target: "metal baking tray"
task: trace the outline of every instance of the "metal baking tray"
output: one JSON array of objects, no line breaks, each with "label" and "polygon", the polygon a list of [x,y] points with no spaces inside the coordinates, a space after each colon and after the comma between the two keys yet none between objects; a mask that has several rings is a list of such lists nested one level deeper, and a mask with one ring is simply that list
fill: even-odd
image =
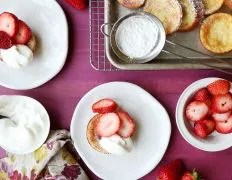
[{"label": "metal baking tray", "polygon": [[[153,60],[148,63],[142,64],[128,64],[119,59],[115,54],[112,49],[110,43],[110,39],[107,37],[105,37],[105,48],[106,54],[108,59],[112,65],[119,69],[128,70],[151,70],[174,69],[207,69],[208,67],[193,62],[186,59],[182,59],[177,57],[178,56],[173,55],[163,52],[157,57]],[[199,27],[194,30],[189,32],[177,32],[167,37],[167,39],[173,42],[178,43],[201,52],[208,54],[217,58],[225,59],[227,61],[232,63],[232,52],[226,53],[222,55],[216,55],[207,51],[201,44],[199,36]],[[121,17],[135,11],[142,11],[142,9],[131,10],[126,8],[122,6],[115,0],[104,0],[104,22],[107,23],[113,24]],[[203,55],[175,46],[171,46],[166,43],[164,50],[170,50],[180,55],[185,56],[192,59],[197,62],[198,61],[204,61],[204,63],[222,68],[231,68],[232,66],[230,63],[223,63],[216,61],[213,59]],[[106,34],[110,34],[112,26],[105,26],[104,30]],[[229,11],[225,6],[219,11],[230,13],[231,15],[232,11]]]}]

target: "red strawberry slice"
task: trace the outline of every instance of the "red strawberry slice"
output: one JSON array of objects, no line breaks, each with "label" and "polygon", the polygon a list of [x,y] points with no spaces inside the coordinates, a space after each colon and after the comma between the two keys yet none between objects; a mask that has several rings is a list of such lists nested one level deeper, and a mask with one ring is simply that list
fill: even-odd
[{"label": "red strawberry slice", "polygon": [[224,134],[232,133],[232,114],[226,121],[222,122],[216,122],[216,128],[217,132]]},{"label": "red strawberry slice", "polygon": [[65,0],[65,2],[73,7],[78,10],[83,10],[87,7],[87,3],[86,0]]},{"label": "red strawberry slice", "polygon": [[200,123],[196,122],[194,126],[194,130],[195,134],[201,138],[203,138],[207,137],[208,134],[207,127],[204,123]]},{"label": "red strawberry slice", "polygon": [[227,94],[229,91],[230,87],[230,83],[229,81],[220,79],[221,80],[218,80],[212,83],[207,86],[208,91],[213,95],[220,95]]},{"label": "red strawberry slice", "polygon": [[157,179],[158,180],[180,180],[185,170],[185,168],[183,162],[181,160],[177,159],[177,160],[172,161],[168,164],[162,167],[158,170]]},{"label": "red strawberry slice", "polygon": [[216,121],[223,122],[227,120],[231,114],[231,111],[229,111],[225,113],[215,113],[215,111],[212,115],[213,119]]},{"label": "red strawberry slice", "polygon": [[11,37],[15,36],[17,34],[18,30],[18,19],[14,14],[7,12],[3,12],[5,13],[0,14],[0,31],[4,31],[5,32]]},{"label": "red strawberry slice", "polygon": [[116,102],[111,99],[107,98],[103,99],[102,99],[93,104],[92,107],[93,112],[99,113],[102,114],[106,113],[113,112],[117,109],[118,106]]},{"label": "red strawberry slice", "polygon": [[119,116],[115,113],[106,113],[108,114],[103,114],[99,119],[95,130],[96,134],[102,137],[109,137],[113,135],[119,130],[120,126],[120,121]]},{"label": "red strawberry slice", "polygon": [[207,114],[209,110],[209,108],[204,102],[198,101],[194,101],[192,102],[187,106],[186,111],[186,115],[187,119],[188,119],[192,121],[198,121],[204,118]]},{"label": "red strawberry slice", "polygon": [[208,88],[204,88],[200,89],[196,92],[194,96],[194,100],[201,101],[205,102],[205,101],[209,100],[211,95],[210,94],[208,90],[206,89]]},{"label": "red strawberry slice", "polygon": [[6,33],[2,31],[0,31],[0,48],[3,49],[7,49],[13,46],[13,44],[12,40],[7,33]]},{"label": "red strawberry slice", "polygon": [[214,112],[221,113],[225,113],[232,110],[232,99],[231,94],[225,94],[223,95],[218,95],[213,97],[212,102],[212,109]]},{"label": "red strawberry slice", "polygon": [[118,112],[119,118],[120,116],[121,124],[121,125],[118,132],[119,135],[124,138],[127,138],[132,136],[135,130],[135,125],[134,121],[127,112]]},{"label": "red strawberry slice", "polygon": [[203,120],[198,121],[195,123],[201,123],[205,125],[206,125],[207,129],[207,135],[211,134],[215,129],[216,127],[216,122],[213,120],[205,119]]},{"label": "red strawberry slice", "polygon": [[31,30],[28,25],[24,22],[20,20],[18,21],[18,25],[19,29],[18,32],[15,37],[15,40],[16,44],[24,44],[28,43],[31,38],[32,34]]}]

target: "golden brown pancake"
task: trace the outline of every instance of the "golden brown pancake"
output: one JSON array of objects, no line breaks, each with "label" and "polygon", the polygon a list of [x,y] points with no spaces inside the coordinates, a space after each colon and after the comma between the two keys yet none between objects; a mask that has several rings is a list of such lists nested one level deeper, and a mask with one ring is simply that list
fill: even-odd
[{"label": "golden brown pancake", "polygon": [[138,8],[142,6],[144,4],[145,0],[117,0],[119,3],[128,8],[133,9]]},{"label": "golden brown pancake", "polygon": [[98,138],[95,132],[95,128],[98,122],[98,120],[101,115],[99,114],[96,115],[90,120],[88,125],[87,128],[86,133],[87,139],[92,148],[93,148],[97,151],[105,154],[109,154],[108,152],[101,147],[99,143]]},{"label": "golden brown pancake", "polygon": [[36,38],[34,34],[32,34],[32,36],[28,43],[26,44],[34,53],[36,46]]},{"label": "golden brown pancake", "polygon": [[216,13],[206,18],[201,26],[200,31],[200,38],[203,45],[206,49],[214,53],[223,53],[228,52],[232,50],[232,38],[231,34],[232,30],[232,15],[224,13]]},{"label": "golden brown pancake", "polygon": [[224,2],[224,0],[202,0],[203,3],[205,8],[205,14],[207,15],[211,14],[215,12],[221,8]]},{"label": "golden brown pancake", "polygon": [[183,14],[181,5],[178,0],[148,0],[145,2],[144,11],[152,14],[158,18],[163,24],[165,28],[166,32],[166,34],[170,34],[177,31],[179,28],[182,22],[182,20]]},{"label": "golden brown pancake", "polygon": [[203,20],[204,16],[204,6],[201,0],[180,0],[181,6],[182,4],[183,16],[182,23],[179,29],[179,31],[189,31],[193,29],[198,26],[201,21]]}]

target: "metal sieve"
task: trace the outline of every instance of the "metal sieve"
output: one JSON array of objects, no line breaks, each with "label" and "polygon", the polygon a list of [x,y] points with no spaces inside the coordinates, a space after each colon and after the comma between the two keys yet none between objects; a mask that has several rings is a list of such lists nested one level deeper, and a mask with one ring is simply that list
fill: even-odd
[{"label": "metal sieve", "polygon": [[[104,35],[110,38],[110,40],[111,46],[115,54],[122,60],[128,63],[144,63],[148,62],[152,60],[159,55],[163,48],[165,43],[166,37],[165,30],[162,24],[158,18],[148,13],[144,12],[136,12],[125,16],[121,18],[114,24],[112,24],[106,23],[101,26],[101,30]],[[133,16],[139,16],[143,18],[146,18],[151,21],[154,27],[155,30],[156,28],[157,35],[157,39],[158,40],[154,41],[154,45],[152,49],[146,56],[138,58],[130,57],[123,53],[123,52],[118,45],[116,38],[116,34],[119,26],[120,26],[123,21]],[[113,25],[110,35],[106,34],[104,30],[103,30],[106,25]]]}]

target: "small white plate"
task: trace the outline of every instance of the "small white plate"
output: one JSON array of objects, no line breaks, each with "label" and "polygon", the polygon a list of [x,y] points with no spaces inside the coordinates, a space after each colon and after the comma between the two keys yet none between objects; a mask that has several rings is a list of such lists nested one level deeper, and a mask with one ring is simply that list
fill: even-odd
[{"label": "small white plate", "polygon": [[34,57],[33,62],[27,66],[19,70],[14,69],[8,66],[2,62],[0,62],[0,85],[9,88],[19,90],[23,90],[35,88],[42,85],[47,82],[55,76],[62,68],[65,63],[68,50],[68,30],[67,21],[64,13],[58,3],[54,0],[0,0],[0,13],[5,12],[12,12],[19,18],[26,22],[31,28],[33,32],[36,36],[38,44]]},{"label": "small white plate", "polygon": [[205,139],[200,138],[195,135],[189,122],[185,117],[185,108],[187,104],[188,103],[189,103],[195,92],[200,89],[205,87],[216,80],[220,79],[222,78],[206,78],[197,81],[193,83],[184,90],[179,99],[176,108],[176,122],[179,130],[184,139],[188,142],[193,146],[199,149],[210,152],[221,151],[229,148],[232,147],[232,133],[228,134],[222,134],[215,132]]},{"label": "small white plate", "polygon": [[[167,148],[169,142],[171,131],[171,126],[169,117],[163,106],[147,92],[138,86],[130,83],[122,82],[113,82],[109,83],[103,84],[91,90],[81,99],[76,108],[71,123],[71,135],[77,150],[81,157],[90,169],[98,176],[103,179],[118,180],[124,180],[138,179],[145,175],[155,168],[162,158]],[[107,98],[105,97],[114,99],[119,105],[122,108],[130,114],[135,119],[136,125],[136,133],[133,137],[134,145],[132,152],[122,156],[116,155],[108,155],[100,153],[94,150],[88,143],[86,135],[86,131],[89,121],[94,115],[91,108],[93,103],[102,98]]]}]

